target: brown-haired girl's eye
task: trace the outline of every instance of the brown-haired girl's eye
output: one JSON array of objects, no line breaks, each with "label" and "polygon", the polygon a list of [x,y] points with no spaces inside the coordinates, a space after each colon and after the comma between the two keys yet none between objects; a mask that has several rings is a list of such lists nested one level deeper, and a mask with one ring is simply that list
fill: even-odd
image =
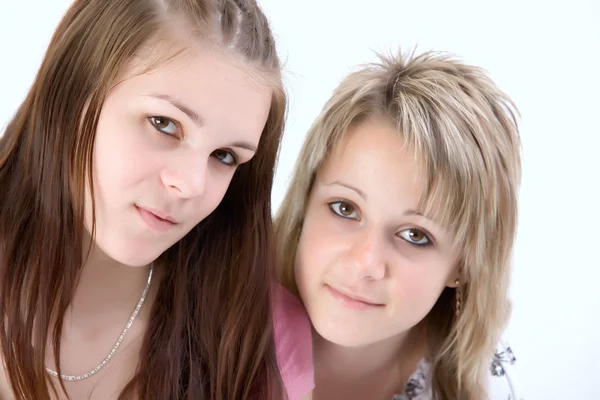
[{"label": "brown-haired girl's eye", "polygon": [[170,119],[165,117],[159,116],[153,116],[148,118],[153,127],[162,133],[171,136],[176,136],[178,133],[178,127],[176,123]]},{"label": "brown-haired girl's eye", "polygon": [[220,149],[213,152],[213,156],[223,163],[224,164],[228,166],[236,166],[238,162],[237,163],[237,159],[235,156],[232,152]]}]

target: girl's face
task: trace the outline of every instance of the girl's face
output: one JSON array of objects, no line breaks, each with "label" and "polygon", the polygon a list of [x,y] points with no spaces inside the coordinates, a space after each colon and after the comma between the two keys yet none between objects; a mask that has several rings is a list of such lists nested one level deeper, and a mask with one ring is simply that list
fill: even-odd
[{"label": "girl's face", "polygon": [[388,120],[373,117],[349,130],[345,138],[333,151],[318,174],[310,194],[297,253],[296,268],[296,280],[299,291],[316,331],[326,340],[344,346],[364,346],[403,335],[423,319],[431,309],[446,286],[453,286],[457,276],[456,266],[458,260],[451,235],[434,221],[419,212],[418,205],[423,189],[423,181],[417,173],[417,166],[413,154],[402,149],[403,141]]},{"label": "girl's face", "polygon": [[[271,89],[258,83],[251,77],[249,68],[230,56],[206,46],[197,51],[172,59],[151,72],[140,75],[133,71],[109,92],[102,109],[96,134],[93,158],[94,204],[96,215],[96,245],[114,260],[130,266],[147,265],[184,236],[215,209],[222,199],[238,165],[247,162],[254,156],[270,109]],[[86,188],[86,227],[90,232],[92,217],[92,202],[90,189]]]}]

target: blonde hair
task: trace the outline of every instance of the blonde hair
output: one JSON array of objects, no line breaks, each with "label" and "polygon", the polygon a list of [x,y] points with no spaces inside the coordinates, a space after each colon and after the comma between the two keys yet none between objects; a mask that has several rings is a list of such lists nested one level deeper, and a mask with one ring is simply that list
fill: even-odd
[{"label": "blonde hair", "polygon": [[316,175],[333,148],[341,141],[350,127],[371,116],[383,116],[394,122],[398,132],[419,163],[426,182],[421,204],[424,213],[431,215],[454,234],[456,245],[460,252],[461,290],[461,313],[456,317],[453,310],[454,298],[459,292],[447,287],[423,322],[428,330],[431,346],[434,397],[441,399],[485,399],[486,371],[510,311],[510,303],[507,297],[510,275],[510,263],[517,222],[517,193],[520,180],[521,157],[517,121],[518,112],[512,101],[492,81],[482,69],[464,63],[446,53],[427,52],[418,56],[400,53],[396,56],[380,56],[380,62],[366,65],[346,77],[336,89],[309,131],[297,161],[289,189],[277,214],[275,228],[283,261],[282,280],[287,287],[298,294],[294,278],[296,253],[308,199]]}]

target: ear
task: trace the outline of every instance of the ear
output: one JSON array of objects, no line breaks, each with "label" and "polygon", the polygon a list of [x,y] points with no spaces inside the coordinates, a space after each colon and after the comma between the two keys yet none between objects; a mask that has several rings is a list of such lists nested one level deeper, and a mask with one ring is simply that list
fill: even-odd
[{"label": "ear", "polygon": [[451,272],[448,277],[448,279],[446,282],[446,286],[450,288],[456,288],[456,287],[464,284],[466,280],[464,275],[462,272],[462,267],[457,265]]}]

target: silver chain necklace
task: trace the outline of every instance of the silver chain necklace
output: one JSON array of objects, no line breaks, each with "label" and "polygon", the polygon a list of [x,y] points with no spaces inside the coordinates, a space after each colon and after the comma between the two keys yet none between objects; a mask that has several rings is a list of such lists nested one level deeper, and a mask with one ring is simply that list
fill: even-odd
[{"label": "silver chain necklace", "polygon": [[[76,381],[88,378],[99,372],[108,362],[113,356],[119,347],[129,329],[133,323],[144,302],[150,287],[153,271],[153,266],[151,266],[146,286],[138,303],[135,309],[118,339],[109,354],[102,361],[99,365],[92,370],[82,375],[75,376],[71,375],[61,375],[62,380],[69,381]],[[46,370],[51,376],[58,377],[58,373],[46,367]]]}]

